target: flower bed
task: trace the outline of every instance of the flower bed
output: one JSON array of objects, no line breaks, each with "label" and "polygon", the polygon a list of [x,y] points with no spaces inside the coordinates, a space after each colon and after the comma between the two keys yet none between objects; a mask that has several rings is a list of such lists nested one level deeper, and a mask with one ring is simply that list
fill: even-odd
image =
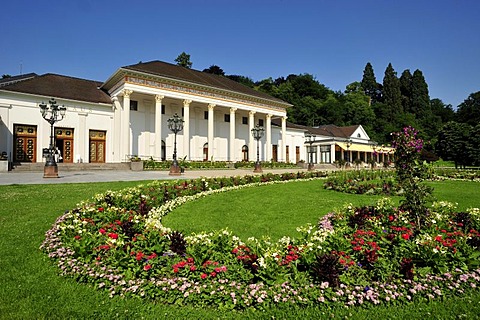
[{"label": "flower bed", "polygon": [[357,171],[340,171],[336,173],[330,174],[324,185],[325,189],[354,194],[377,194],[389,196],[392,195],[397,195],[401,194],[401,190],[395,182],[395,176],[393,171],[385,170],[359,170]]},{"label": "flower bed", "polygon": [[303,236],[298,239],[285,237],[276,242],[265,239],[240,239],[227,230],[187,235],[162,227],[161,218],[183,203],[218,192],[245,187],[318,178],[323,173],[299,173],[291,174],[192,180],[174,183],[157,182],[118,192],[107,192],[79,205],[59,218],[47,233],[42,248],[57,264],[62,274],[110,292],[111,296],[138,296],[164,303],[197,305],[231,309],[258,308],[279,304],[346,306],[439,299],[445,296],[461,294],[480,285],[480,271],[478,263],[480,254],[480,211],[476,208],[457,214],[452,204],[440,202],[432,207],[424,228],[420,229],[410,221],[407,213],[393,207],[389,199],[383,199],[371,207],[355,208],[348,204],[341,210],[322,217],[317,226],[307,225],[297,229]]}]

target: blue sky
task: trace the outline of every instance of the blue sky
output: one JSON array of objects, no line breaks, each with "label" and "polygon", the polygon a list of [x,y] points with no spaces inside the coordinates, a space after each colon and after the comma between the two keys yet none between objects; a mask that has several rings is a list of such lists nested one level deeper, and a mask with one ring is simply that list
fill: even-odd
[{"label": "blue sky", "polygon": [[474,0],[412,0],[393,1],[383,0],[311,0],[183,0],[159,1],[61,0],[35,1],[15,0],[2,3],[0,11],[1,30],[0,45],[0,74],[39,73],[53,73],[94,80],[104,81],[120,67],[153,60],[172,62],[183,51],[190,54],[194,69],[202,70],[214,64],[219,66],[227,73],[247,76],[256,81],[270,77],[275,78],[291,74],[310,73],[329,88],[343,91],[349,83],[361,80],[366,62],[372,63],[378,83],[382,82],[385,69],[390,61],[399,76],[406,69],[422,71],[429,86],[431,98],[439,98],[455,107],[472,93],[480,90],[480,1]]}]

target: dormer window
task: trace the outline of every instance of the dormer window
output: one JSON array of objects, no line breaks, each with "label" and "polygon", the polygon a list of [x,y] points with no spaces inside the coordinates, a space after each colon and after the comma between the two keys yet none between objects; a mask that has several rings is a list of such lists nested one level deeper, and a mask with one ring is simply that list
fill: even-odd
[{"label": "dormer window", "polygon": [[361,134],[359,132],[357,135],[357,138],[361,138]]}]

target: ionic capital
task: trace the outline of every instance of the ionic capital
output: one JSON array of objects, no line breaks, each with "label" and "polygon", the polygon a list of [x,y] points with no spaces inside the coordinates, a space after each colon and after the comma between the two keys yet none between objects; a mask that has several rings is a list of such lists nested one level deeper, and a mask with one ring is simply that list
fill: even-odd
[{"label": "ionic capital", "polygon": [[213,110],[215,108],[216,104],[209,104],[208,107],[209,110]]},{"label": "ionic capital", "polygon": [[249,111],[249,114],[250,116],[254,116],[256,113],[256,111]]},{"label": "ionic capital", "polygon": [[183,103],[184,107],[187,107],[191,104],[192,100],[185,99],[184,101],[183,99]]},{"label": "ionic capital", "polygon": [[162,95],[155,95],[155,100],[157,103],[161,103],[164,98],[164,96]]},{"label": "ionic capital", "polygon": [[238,109],[233,107],[231,108],[230,109],[230,113],[232,114],[236,112],[237,110]]}]

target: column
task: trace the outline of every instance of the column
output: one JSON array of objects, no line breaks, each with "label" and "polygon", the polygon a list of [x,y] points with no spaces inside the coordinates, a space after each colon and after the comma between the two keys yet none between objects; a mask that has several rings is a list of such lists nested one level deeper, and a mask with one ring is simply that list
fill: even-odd
[{"label": "column", "polygon": [[122,138],[121,145],[122,145],[121,149],[122,151],[120,157],[121,160],[127,160],[127,155],[131,155],[130,126],[130,96],[134,91],[125,89],[123,92],[123,99],[122,122]]},{"label": "column", "polygon": [[284,162],[286,162],[289,160],[287,159],[286,158],[286,148],[287,144],[286,129],[286,122],[287,118],[285,115],[282,119],[281,126],[282,124],[281,130],[282,142],[282,146],[281,155]]},{"label": "column", "polygon": [[161,134],[162,128],[162,101],[165,97],[162,95],[155,95],[155,157],[159,160],[161,160],[162,153],[161,149],[162,143],[161,144],[162,138]]},{"label": "column", "polygon": [[271,135],[271,122],[272,114],[267,114],[266,117],[266,144],[265,161],[271,161],[272,159],[272,154]]},{"label": "column", "polygon": [[256,161],[256,157],[255,140],[253,137],[252,133],[252,129],[253,129],[255,125],[254,122],[254,116],[256,112],[254,111],[249,111],[249,129],[248,133],[249,139],[248,145],[249,153],[249,161]]},{"label": "column", "polygon": [[236,151],[235,144],[235,126],[236,128],[235,113],[237,109],[238,108],[230,108],[230,132],[229,151],[229,161],[234,162],[235,160],[235,149]]},{"label": "column", "polygon": [[117,96],[112,98],[112,108],[114,112],[113,129],[113,135],[110,136],[113,142],[113,162],[121,162],[121,142],[120,144],[121,138],[121,106]]},{"label": "column", "polygon": [[183,101],[184,109],[184,123],[183,134],[184,132],[183,141],[183,146],[184,144],[183,150],[187,160],[190,160],[190,139],[189,128],[190,124],[189,107],[192,100],[185,100]]},{"label": "column", "polygon": [[214,104],[209,104],[208,107],[208,138],[207,136],[208,142],[207,140],[208,146],[208,159],[210,162],[213,158],[214,154],[214,109],[216,105]]}]

